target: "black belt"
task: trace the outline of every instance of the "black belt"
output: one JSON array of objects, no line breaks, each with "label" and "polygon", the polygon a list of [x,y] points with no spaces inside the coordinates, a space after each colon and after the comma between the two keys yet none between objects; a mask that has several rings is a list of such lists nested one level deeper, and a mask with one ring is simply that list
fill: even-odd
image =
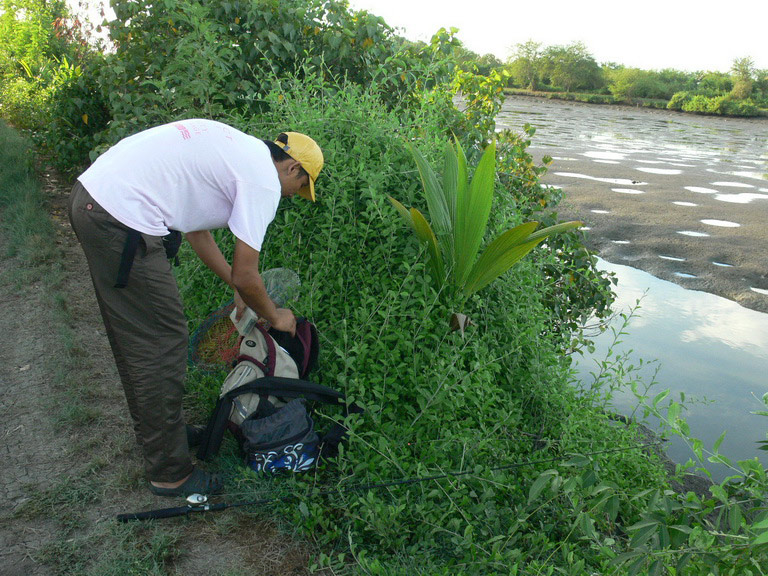
[{"label": "black belt", "polygon": [[[141,233],[133,229],[128,229],[122,253],[116,281],[114,288],[125,288],[127,284],[129,275],[132,267],[138,245],[141,238]],[[171,230],[168,235],[164,236],[162,239],[166,254],[169,259],[173,259],[174,265],[179,266],[179,261],[177,256],[182,240],[182,235],[180,231]]]}]

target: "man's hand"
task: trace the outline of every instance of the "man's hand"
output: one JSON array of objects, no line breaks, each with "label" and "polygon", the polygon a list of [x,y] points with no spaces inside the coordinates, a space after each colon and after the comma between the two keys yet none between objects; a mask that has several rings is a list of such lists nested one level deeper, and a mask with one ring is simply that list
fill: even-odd
[{"label": "man's hand", "polygon": [[234,301],[236,312],[236,320],[239,321],[243,314],[247,306],[237,290],[238,289],[234,289]]},{"label": "man's hand", "polygon": [[272,322],[272,327],[279,331],[288,332],[293,336],[295,336],[296,330],[296,320],[295,316],[291,310],[282,308],[276,310],[277,313],[276,320]]},{"label": "man's hand", "polygon": [[296,327],[296,321],[292,311],[283,308],[278,309],[269,297],[262,279],[258,271],[259,259],[259,252],[237,238],[233,258],[231,283],[238,293],[244,304],[251,308],[258,316],[264,319],[278,330],[289,332],[294,336]]}]

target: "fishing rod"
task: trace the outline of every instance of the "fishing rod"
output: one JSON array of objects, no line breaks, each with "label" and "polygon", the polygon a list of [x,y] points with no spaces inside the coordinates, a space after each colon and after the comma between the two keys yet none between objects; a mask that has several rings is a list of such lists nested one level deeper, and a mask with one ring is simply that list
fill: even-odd
[{"label": "fishing rod", "polygon": [[[209,503],[207,496],[200,494],[192,494],[186,499],[187,504],[183,506],[166,508],[134,513],[119,514],[116,518],[119,522],[125,522],[168,518],[182,516],[188,516],[195,513],[221,511],[232,508],[264,505],[290,501],[301,497],[298,493],[288,495],[236,502]],[[324,497],[342,493],[359,492],[397,486],[403,486],[452,477],[457,478],[474,474],[470,471],[451,471],[445,473],[386,481],[385,482],[344,486],[315,493],[316,497]],[[566,456],[559,456],[546,459],[514,463],[491,468],[490,472],[506,471],[523,467],[556,462],[565,460]],[[614,453],[646,448],[663,444],[661,440],[630,447],[609,449],[583,454],[581,456],[588,457],[610,453]]]}]

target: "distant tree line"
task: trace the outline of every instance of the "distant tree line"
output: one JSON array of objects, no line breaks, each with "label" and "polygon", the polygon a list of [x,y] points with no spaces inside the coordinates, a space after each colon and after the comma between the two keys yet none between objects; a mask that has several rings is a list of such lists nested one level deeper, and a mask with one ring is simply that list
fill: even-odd
[{"label": "distant tree line", "polygon": [[599,64],[582,42],[564,45],[546,46],[530,40],[514,46],[511,57],[505,62],[490,54],[480,56],[465,49],[462,62],[482,74],[499,73],[505,75],[508,88],[573,100],[602,103],[627,103],[699,113],[748,116],[768,115],[768,70],[757,69],[750,57],[735,59],[729,72],[706,71],[688,72],[671,69],[647,70],[610,63]]}]

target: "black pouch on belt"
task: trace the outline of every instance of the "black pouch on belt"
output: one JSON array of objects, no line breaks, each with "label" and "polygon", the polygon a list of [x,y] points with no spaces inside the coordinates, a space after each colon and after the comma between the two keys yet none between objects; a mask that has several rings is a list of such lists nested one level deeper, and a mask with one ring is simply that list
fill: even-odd
[{"label": "black pouch on belt", "polygon": [[[129,228],[126,238],[122,254],[116,282],[114,288],[125,288],[133,263],[138,245],[141,238],[141,233]],[[169,259],[173,259],[174,265],[179,266],[179,261],[177,256],[182,240],[182,234],[178,231],[171,230],[168,235],[164,236],[162,240],[166,255]]]},{"label": "black pouch on belt", "polygon": [[167,258],[172,259],[175,266],[179,266],[178,254],[182,241],[182,235],[180,231],[170,230],[168,235],[164,236],[162,239]]}]

